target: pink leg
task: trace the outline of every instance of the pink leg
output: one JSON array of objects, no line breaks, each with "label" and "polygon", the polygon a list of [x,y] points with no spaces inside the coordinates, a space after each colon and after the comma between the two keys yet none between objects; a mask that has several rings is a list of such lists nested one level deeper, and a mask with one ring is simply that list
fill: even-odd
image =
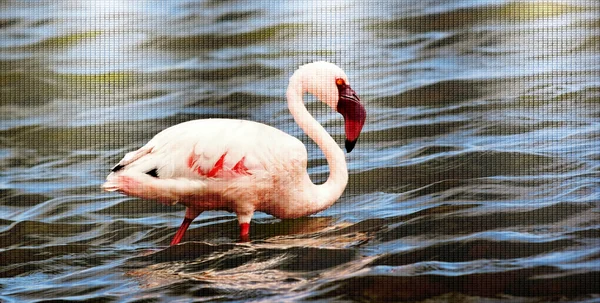
[{"label": "pink leg", "polygon": [[189,208],[186,210],[186,214],[183,221],[175,235],[172,240],[170,244],[171,246],[176,245],[180,242],[192,221],[202,212],[200,211],[196,211]]},{"label": "pink leg", "polygon": [[250,224],[248,223],[241,223],[240,226],[240,241],[243,242],[248,242],[250,239],[249,234]]},{"label": "pink leg", "polygon": [[250,235],[249,237],[250,227],[250,222],[252,218],[254,211],[255,210],[242,209],[237,212],[237,215],[240,228],[240,241],[242,242],[246,242],[250,241]]},{"label": "pink leg", "polygon": [[180,242],[189,226],[193,220],[194,219],[191,219],[186,217],[183,221],[175,235],[172,240],[170,244],[171,246],[176,245]]}]

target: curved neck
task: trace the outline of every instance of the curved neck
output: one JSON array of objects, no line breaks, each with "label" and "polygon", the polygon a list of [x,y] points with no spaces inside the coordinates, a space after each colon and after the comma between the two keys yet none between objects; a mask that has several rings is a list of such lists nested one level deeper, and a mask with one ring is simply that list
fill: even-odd
[{"label": "curved neck", "polygon": [[344,152],[340,148],[336,142],[312,115],[309,113],[304,104],[303,95],[306,91],[303,87],[297,76],[290,79],[290,83],[286,94],[289,109],[296,122],[301,128],[319,147],[323,152],[329,165],[330,173],[326,182],[320,185],[314,185],[306,173],[304,182],[306,197],[314,208],[310,210],[314,213],[329,207],[341,196],[348,182],[348,175]]}]

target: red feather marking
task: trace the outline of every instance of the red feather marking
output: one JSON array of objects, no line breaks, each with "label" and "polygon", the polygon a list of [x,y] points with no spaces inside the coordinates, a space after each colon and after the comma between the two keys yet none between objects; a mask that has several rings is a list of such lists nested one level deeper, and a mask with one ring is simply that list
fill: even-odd
[{"label": "red feather marking", "polygon": [[192,152],[189,156],[187,162],[187,164],[188,168],[192,168],[195,162],[195,154],[192,150]]},{"label": "red feather marking", "polygon": [[245,157],[242,157],[235,165],[232,169],[233,172],[244,175],[250,175],[249,171],[248,173],[248,168],[244,165]]},{"label": "red feather marking", "polygon": [[213,168],[205,175],[208,177],[215,177],[217,173],[223,169],[224,161],[224,160],[227,153],[226,151],[218,160],[215,164]]}]

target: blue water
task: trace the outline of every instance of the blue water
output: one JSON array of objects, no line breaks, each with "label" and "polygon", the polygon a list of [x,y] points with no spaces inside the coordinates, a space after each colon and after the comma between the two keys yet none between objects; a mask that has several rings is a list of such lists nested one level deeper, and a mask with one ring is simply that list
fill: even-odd
[{"label": "blue water", "polygon": [[[590,302],[600,300],[600,10],[596,1],[196,1],[109,1],[3,1],[0,9],[0,301],[13,302],[54,300],[136,302],[248,301],[312,301],[543,302],[547,301]],[[344,69],[368,111],[368,120],[355,150],[347,156],[351,179],[343,197],[329,209],[310,217],[283,221],[258,212],[254,217],[250,243],[238,243],[236,215],[225,212],[206,212],[194,221],[181,246],[167,246],[184,215],[184,209],[101,191],[100,186],[112,166],[129,151],[138,148],[163,128],[188,120],[215,117],[247,119],[269,124],[301,139],[308,147],[310,177],[317,182],[326,179],[328,168],[323,155],[293,121],[283,98],[288,78],[299,65],[318,60],[332,61]],[[342,146],[343,118],[310,98],[308,108]]]}]

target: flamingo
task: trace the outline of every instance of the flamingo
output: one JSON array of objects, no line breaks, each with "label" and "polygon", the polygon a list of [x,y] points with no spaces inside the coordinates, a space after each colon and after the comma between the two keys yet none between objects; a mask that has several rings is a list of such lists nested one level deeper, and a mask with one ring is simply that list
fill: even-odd
[{"label": "flamingo", "polygon": [[261,211],[281,219],[302,217],[317,213],[331,206],[342,194],[347,184],[348,174],[344,152],[322,126],[313,118],[304,105],[303,94],[310,93],[344,116],[346,137],[345,146],[348,153],[353,149],[366,119],[366,112],[343,70],[331,63],[319,61],[303,65],[291,76],[286,94],[289,110],[298,125],[318,146],[324,153],[330,170],[328,178],[322,185],[313,184],[307,172],[307,149],[300,140],[268,125],[250,121],[229,119],[203,119],[184,122],[161,131],[140,149],[129,153],[113,168],[102,188],[106,190],[172,205],[179,203],[186,207],[185,217],[170,244],[175,245],[180,242],[192,221],[205,210],[223,210],[236,213],[240,229],[240,240],[248,241],[252,216],[255,211]]}]

